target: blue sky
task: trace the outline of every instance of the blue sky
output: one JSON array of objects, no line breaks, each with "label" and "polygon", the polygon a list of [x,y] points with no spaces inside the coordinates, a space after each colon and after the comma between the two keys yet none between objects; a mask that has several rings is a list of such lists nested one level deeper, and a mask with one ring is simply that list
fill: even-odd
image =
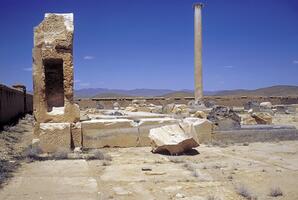
[{"label": "blue sky", "polygon": [[[42,0],[37,1],[31,0],[1,0],[0,13],[0,82],[5,84],[24,83],[30,90],[32,86],[32,65],[33,27],[39,24],[46,12],[73,12],[75,20],[74,54],[75,82],[75,88],[94,88],[98,87],[116,89],[154,88],[161,89],[193,89],[193,15],[192,4],[196,1],[190,0]],[[203,74],[204,90],[239,89],[237,88],[251,89],[281,84],[298,85],[298,0],[202,0],[206,5],[203,9]]]}]

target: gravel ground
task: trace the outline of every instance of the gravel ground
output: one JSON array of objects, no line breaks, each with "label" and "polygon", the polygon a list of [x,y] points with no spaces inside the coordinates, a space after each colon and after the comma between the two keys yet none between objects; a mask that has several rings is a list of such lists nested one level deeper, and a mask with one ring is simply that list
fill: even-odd
[{"label": "gravel ground", "polygon": [[33,119],[32,115],[27,115],[18,121],[20,122],[13,126],[5,126],[3,131],[0,132],[0,188],[3,184],[8,178],[12,177],[12,173],[20,166],[21,162],[25,161],[23,154],[24,150],[28,147],[32,139],[32,135]]}]

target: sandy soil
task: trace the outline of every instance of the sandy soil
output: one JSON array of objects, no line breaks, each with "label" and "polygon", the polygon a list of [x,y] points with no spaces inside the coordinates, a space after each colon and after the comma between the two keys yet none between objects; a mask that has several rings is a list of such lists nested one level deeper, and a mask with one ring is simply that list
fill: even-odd
[{"label": "sandy soil", "polygon": [[[37,161],[30,163],[22,162],[14,176],[0,191],[0,199],[69,199],[73,200],[80,199],[139,199],[157,199],[190,199],[199,200],[204,199],[208,200],[217,199],[286,199],[291,200],[298,199],[298,141],[284,141],[273,143],[248,143],[223,147],[202,145],[189,154],[180,156],[170,156],[150,153],[150,148],[126,148],[102,149],[101,151],[111,156],[111,160],[59,160]],[[21,152],[31,142],[32,128],[30,122],[25,120],[19,124],[27,131],[19,131],[21,135],[11,134],[6,134],[10,137],[16,138],[15,141],[6,143],[7,137],[1,136],[1,155],[8,163],[17,161],[16,152]],[[281,195],[273,197],[271,193],[275,195]],[[14,130],[10,132],[19,132]]]},{"label": "sandy soil", "polygon": [[30,115],[26,115],[24,118],[20,119],[16,125],[12,126],[6,126],[3,131],[0,131],[0,187],[3,182],[12,175],[12,174],[23,161],[24,163],[23,153],[24,151],[32,141],[32,135],[33,117]]},{"label": "sandy soil", "polygon": [[[235,145],[224,148],[211,146],[201,146],[196,149],[198,154],[194,155],[172,156],[152,154],[149,148],[136,148],[104,149],[103,151],[111,156],[113,160],[97,160],[87,161],[83,160],[41,161],[24,164],[9,183],[0,193],[0,199],[47,199],[78,199],[84,196],[88,199],[186,199],[245,199],[239,192],[252,198],[263,199],[298,199],[298,141],[288,141],[276,143],[252,143],[247,146]],[[272,198],[269,194],[272,188],[279,188],[282,192],[282,196]]]}]

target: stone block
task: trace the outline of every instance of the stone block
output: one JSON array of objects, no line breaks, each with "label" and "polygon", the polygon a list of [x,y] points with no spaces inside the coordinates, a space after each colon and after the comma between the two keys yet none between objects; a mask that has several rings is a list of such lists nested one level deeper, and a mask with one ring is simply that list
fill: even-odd
[{"label": "stone block", "polygon": [[150,138],[148,137],[150,130],[150,129],[172,124],[178,124],[179,121],[175,119],[171,118],[145,118],[140,120],[138,124],[139,138],[139,146],[150,146],[150,142],[151,142]]},{"label": "stone block", "polygon": [[59,148],[70,148],[71,146],[71,140],[70,123],[40,123],[40,130],[39,134],[40,146],[43,152],[54,152]]},{"label": "stone block", "polygon": [[72,123],[71,130],[71,144],[73,148],[82,147],[82,140],[81,123],[79,122],[75,123]]},{"label": "stone block", "polygon": [[83,142],[83,148],[92,148],[113,147],[133,147],[138,146],[138,135],[139,137],[138,129],[134,124],[133,120],[123,119],[101,119],[97,120],[85,121],[81,123]]},{"label": "stone block", "polygon": [[181,124],[180,122],[180,125],[185,132],[191,132],[197,136],[199,142],[202,143],[207,143],[211,142],[211,136],[213,129],[213,123],[206,119],[190,118],[185,118]]},{"label": "stone block", "polygon": [[198,140],[196,136],[197,135],[192,132],[187,132],[183,130],[179,124],[175,124],[171,125],[168,125],[157,128],[154,128],[150,130],[149,138],[151,139],[152,151],[155,153],[167,153],[167,152],[172,155],[180,154],[195,147],[199,146]]},{"label": "stone block", "polygon": [[258,124],[272,124],[272,116],[270,114],[263,112],[257,112],[259,113],[254,113],[251,115],[255,120],[257,123]]}]

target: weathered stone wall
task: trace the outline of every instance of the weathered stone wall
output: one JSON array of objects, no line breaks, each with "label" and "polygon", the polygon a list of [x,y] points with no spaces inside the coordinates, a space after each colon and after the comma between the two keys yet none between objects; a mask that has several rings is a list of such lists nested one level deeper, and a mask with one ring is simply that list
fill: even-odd
[{"label": "weathered stone wall", "polygon": [[[9,87],[0,84],[0,127],[10,122],[27,113],[32,113],[33,109],[33,96],[30,94],[26,94],[23,92],[19,90]],[[24,101],[24,95],[26,95],[26,106],[25,108]]]},{"label": "weathered stone wall", "polygon": [[[256,96],[217,96],[205,96],[204,99],[210,101],[214,101],[217,105],[230,106],[242,106],[250,101],[256,101],[260,103],[268,101],[274,105],[285,104],[298,104],[298,96],[281,97],[277,96],[268,97]],[[109,109],[113,107],[113,103],[118,102],[121,106],[125,107],[129,105],[132,101],[138,97],[124,97],[122,98],[118,97],[115,98],[94,98],[90,99],[86,98],[78,99],[77,98],[75,102],[79,105],[81,109],[92,108],[98,108],[102,106],[106,109]],[[192,97],[178,97],[174,98],[156,97],[145,97],[142,99],[146,99],[146,103],[150,104],[151,103],[157,105],[164,105],[169,103],[186,104],[190,101],[195,99]]]},{"label": "weathered stone wall", "polygon": [[[34,103],[34,115],[37,123],[34,130],[38,130],[38,123],[48,123],[75,122],[79,120],[79,110],[78,106],[74,104],[73,99],[73,33],[74,29],[73,24],[73,13],[64,14],[46,13],[43,21],[39,25],[34,28],[33,68]],[[56,112],[58,108],[60,111]]]}]

